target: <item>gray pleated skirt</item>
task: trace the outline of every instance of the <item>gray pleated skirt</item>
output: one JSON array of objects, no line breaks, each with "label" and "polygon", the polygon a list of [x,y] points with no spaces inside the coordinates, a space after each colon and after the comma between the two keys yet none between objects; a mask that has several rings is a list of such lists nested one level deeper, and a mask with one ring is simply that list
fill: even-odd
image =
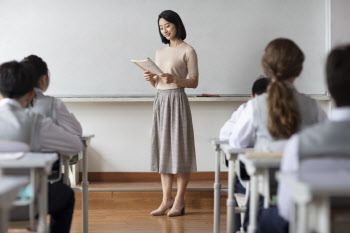
[{"label": "gray pleated skirt", "polygon": [[191,112],[187,96],[182,87],[177,89],[165,90],[158,90],[154,103],[153,110],[152,146],[152,151],[151,170],[161,173],[175,174],[187,172],[193,172],[197,170],[195,149],[194,136]]}]

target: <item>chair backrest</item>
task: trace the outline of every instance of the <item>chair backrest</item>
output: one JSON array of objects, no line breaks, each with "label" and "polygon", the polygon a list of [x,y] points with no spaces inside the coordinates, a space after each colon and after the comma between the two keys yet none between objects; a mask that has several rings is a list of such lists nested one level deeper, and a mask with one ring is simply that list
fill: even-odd
[{"label": "chair backrest", "polygon": [[29,152],[30,150],[29,146],[26,143],[14,141],[0,140],[0,152]]}]

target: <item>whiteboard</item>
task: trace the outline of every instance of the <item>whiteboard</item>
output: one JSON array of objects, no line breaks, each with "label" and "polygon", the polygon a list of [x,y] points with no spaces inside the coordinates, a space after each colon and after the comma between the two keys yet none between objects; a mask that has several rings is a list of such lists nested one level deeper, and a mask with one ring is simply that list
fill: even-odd
[{"label": "whiteboard", "polygon": [[167,9],[171,9],[179,13],[185,25],[188,37],[185,41],[196,49],[199,61],[199,85],[197,89],[186,89],[189,94],[209,93],[238,95],[250,93],[252,82],[262,73],[260,61],[264,49],[268,42],[277,37],[285,37],[293,39],[305,53],[306,58],[303,71],[296,84],[300,91],[310,94],[324,94],[326,89],[324,79],[324,66],[327,50],[327,4],[327,0],[198,0],[50,0],[0,0],[0,61],[19,60],[28,55],[35,54],[43,58],[48,64],[51,76],[51,84],[47,94],[59,96],[84,96],[147,95],[154,94],[156,90],[144,80],[142,70],[130,62],[131,59],[144,59],[148,57],[154,58],[156,50],[166,45],[161,43],[157,23],[159,13]]}]

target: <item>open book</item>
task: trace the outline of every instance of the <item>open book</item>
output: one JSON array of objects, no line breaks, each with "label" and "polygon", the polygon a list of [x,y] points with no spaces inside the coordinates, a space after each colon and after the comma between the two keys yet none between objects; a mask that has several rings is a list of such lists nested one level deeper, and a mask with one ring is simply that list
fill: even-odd
[{"label": "open book", "polygon": [[147,60],[131,60],[131,62],[132,62],[138,66],[143,70],[145,71],[147,70],[157,75],[163,73],[159,67],[149,58],[145,59]]}]

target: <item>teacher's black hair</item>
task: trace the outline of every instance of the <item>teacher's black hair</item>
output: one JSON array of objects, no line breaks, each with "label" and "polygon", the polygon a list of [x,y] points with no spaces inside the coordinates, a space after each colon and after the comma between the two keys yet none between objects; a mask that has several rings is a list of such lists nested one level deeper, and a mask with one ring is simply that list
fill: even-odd
[{"label": "teacher's black hair", "polygon": [[160,29],[159,24],[159,20],[162,18],[169,22],[174,24],[176,28],[177,32],[176,34],[176,38],[184,40],[186,37],[186,31],[183,23],[179,15],[175,12],[171,10],[164,10],[158,17],[158,28],[161,39],[164,44],[170,44],[170,41],[163,36]]}]

